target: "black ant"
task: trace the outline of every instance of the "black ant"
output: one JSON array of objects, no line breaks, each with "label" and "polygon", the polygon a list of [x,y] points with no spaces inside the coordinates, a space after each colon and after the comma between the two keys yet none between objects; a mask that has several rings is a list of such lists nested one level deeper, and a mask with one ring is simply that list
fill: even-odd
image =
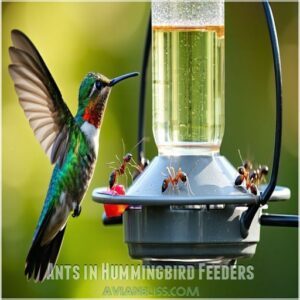
[{"label": "black ant", "polygon": [[242,166],[238,167],[238,171],[240,175],[238,175],[235,181],[235,185],[240,186],[244,181],[246,185],[246,189],[251,191],[252,194],[257,195],[258,190],[257,186],[261,184],[265,177],[268,173],[268,166],[264,165],[255,170],[252,170],[252,166],[251,162],[247,160],[243,161],[239,150],[239,153],[240,157],[243,162]]},{"label": "black ant", "polygon": [[187,187],[189,193],[193,195],[193,192],[191,191],[191,187],[190,187],[187,174],[185,172],[184,173],[180,167],[176,173],[175,170],[173,167],[166,167],[168,171],[169,174],[168,177],[163,180],[162,187],[162,192],[165,192],[170,184],[174,187],[173,188],[178,185],[179,181],[182,181]]},{"label": "black ant", "polygon": [[264,165],[262,166],[258,166],[260,167],[256,170],[251,171],[250,174],[249,179],[250,177],[250,189],[253,194],[256,195],[258,191],[257,186],[261,184],[265,177],[268,173],[268,166]]},{"label": "black ant", "polygon": [[240,175],[236,178],[235,183],[235,185],[240,185],[245,181],[249,181],[250,177],[250,175],[249,177],[252,167],[252,165],[250,161],[247,160],[243,162],[243,166],[238,167],[238,172]]}]

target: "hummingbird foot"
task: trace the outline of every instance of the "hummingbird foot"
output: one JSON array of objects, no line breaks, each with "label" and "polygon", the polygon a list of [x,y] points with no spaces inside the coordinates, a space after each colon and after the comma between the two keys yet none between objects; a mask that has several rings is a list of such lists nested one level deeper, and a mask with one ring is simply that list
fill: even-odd
[{"label": "hummingbird foot", "polygon": [[81,206],[78,204],[74,210],[72,216],[74,218],[79,216],[81,212]]}]

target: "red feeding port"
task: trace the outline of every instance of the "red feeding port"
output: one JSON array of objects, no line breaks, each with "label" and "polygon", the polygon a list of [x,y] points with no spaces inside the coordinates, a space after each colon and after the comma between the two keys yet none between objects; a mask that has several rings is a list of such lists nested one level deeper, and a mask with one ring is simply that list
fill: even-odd
[{"label": "red feeding port", "polygon": [[[117,217],[121,216],[128,206],[127,204],[104,204],[104,208],[106,216],[109,218],[113,217]],[[114,185],[111,189],[107,191],[107,194],[116,195],[125,195],[125,189],[123,185],[117,185]]]}]

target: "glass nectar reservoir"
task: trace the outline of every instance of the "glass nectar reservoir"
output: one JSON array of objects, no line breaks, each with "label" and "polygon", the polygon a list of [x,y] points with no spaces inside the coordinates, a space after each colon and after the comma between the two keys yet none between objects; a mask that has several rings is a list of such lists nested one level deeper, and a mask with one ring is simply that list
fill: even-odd
[{"label": "glass nectar reservoir", "polygon": [[152,1],[152,12],[153,66],[152,70],[153,90],[153,131],[156,144],[160,155],[206,155],[219,152],[224,130],[224,5],[224,1]]}]

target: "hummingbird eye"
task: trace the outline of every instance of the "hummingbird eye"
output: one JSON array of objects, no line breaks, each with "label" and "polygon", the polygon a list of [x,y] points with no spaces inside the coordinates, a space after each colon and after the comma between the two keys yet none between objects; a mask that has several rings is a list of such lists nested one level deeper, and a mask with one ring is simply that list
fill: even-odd
[{"label": "hummingbird eye", "polygon": [[102,84],[100,80],[96,80],[95,85],[98,91],[99,90],[102,88]]}]

